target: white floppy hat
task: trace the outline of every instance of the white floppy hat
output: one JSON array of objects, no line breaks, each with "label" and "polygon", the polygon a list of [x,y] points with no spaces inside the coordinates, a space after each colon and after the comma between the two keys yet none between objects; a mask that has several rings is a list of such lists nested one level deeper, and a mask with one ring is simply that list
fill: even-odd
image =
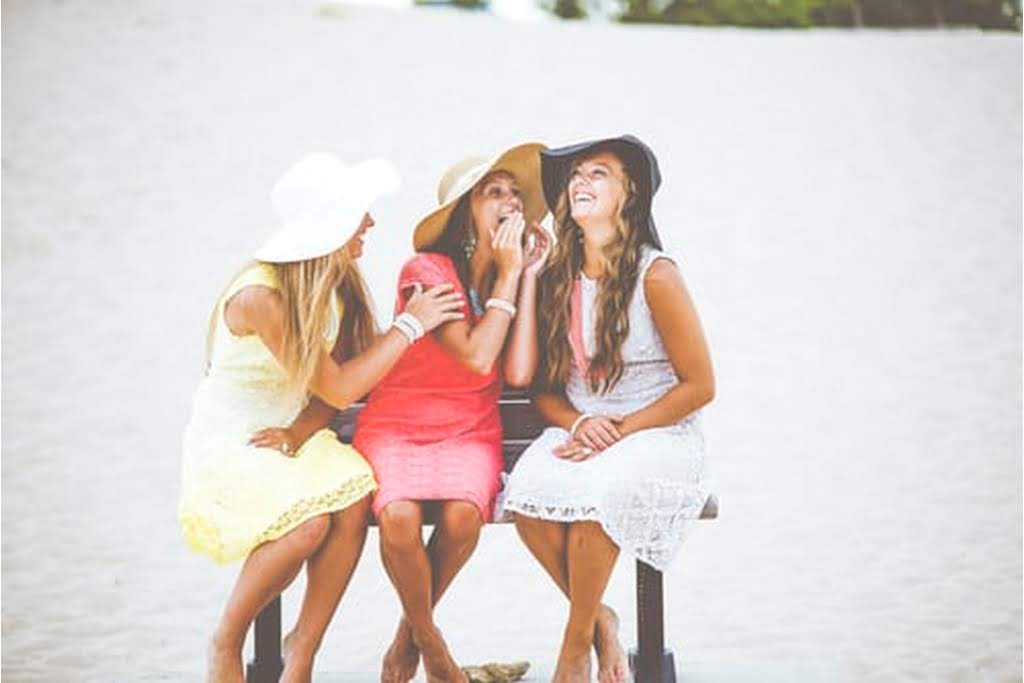
[{"label": "white floppy hat", "polygon": [[481,157],[469,157],[458,162],[449,168],[440,180],[437,194],[439,206],[419,221],[414,232],[414,250],[419,251],[431,245],[441,236],[458,201],[483,178],[493,171],[506,171],[514,177],[523,194],[524,216],[527,222],[540,221],[547,212],[540,180],[540,153],[547,147],[540,143],[531,142],[509,148],[491,158]]},{"label": "white floppy hat", "polygon": [[343,246],[358,228],[370,205],[379,197],[397,191],[400,181],[395,167],[388,160],[376,158],[349,165],[328,153],[310,153],[284,172],[271,191],[271,199],[281,224],[280,230],[252,255],[259,261],[276,263],[300,261],[324,256]]}]

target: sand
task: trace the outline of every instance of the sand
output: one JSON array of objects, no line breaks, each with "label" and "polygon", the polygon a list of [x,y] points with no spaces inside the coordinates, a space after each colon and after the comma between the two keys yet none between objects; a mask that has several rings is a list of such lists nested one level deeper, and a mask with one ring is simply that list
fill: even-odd
[{"label": "sand", "polygon": [[[394,278],[409,249],[411,226],[431,205],[440,171],[465,154],[533,138],[559,145],[603,133],[636,132],[658,150],[666,180],[655,209],[668,249],[678,256],[707,328],[718,376],[718,398],[706,414],[709,460],[723,506],[720,520],[700,524],[667,577],[667,630],[682,673],[691,681],[1021,681],[1022,558],[1021,379],[1021,37],[977,32],[783,32],[506,22],[486,14],[433,10],[401,11],[261,0],[247,3],[68,1],[3,3],[2,319],[3,327],[2,617],[4,681],[198,680],[205,642],[236,573],[186,551],[175,524],[180,437],[201,367],[205,316],[228,276],[274,227],[267,192],[279,172],[308,149],[327,149],[351,160],[381,153],[395,159],[405,178],[400,195],[379,205],[363,264],[381,312],[389,312]],[[460,661],[530,660],[540,672],[552,669],[566,605],[508,527],[491,527],[437,615]],[[375,532],[319,658],[319,670],[371,681],[398,616],[398,603],[379,564]],[[626,644],[634,642],[631,562],[620,563],[607,595],[623,614]],[[285,594],[285,619],[294,618],[301,583]]]}]

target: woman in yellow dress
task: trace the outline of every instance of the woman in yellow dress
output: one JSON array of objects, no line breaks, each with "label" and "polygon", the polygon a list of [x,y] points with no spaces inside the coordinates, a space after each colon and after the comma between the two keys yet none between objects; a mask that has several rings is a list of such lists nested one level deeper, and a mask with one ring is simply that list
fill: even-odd
[{"label": "woman in yellow dress", "polygon": [[333,431],[322,429],[300,443],[294,434],[305,424],[323,423],[325,414],[348,406],[368,392],[388,372],[413,341],[444,322],[460,319],[461,298],[447,285],[417,291],[387,333],[377,334],[363,279],[354,261],[361,255],[364,235],[374,223],[367,210],[377,197],[398,187],[394,167],[381,159],[348,166],[329,154],[311,154],[287,170],[270,194],[283,226],[254,256],[255,260],[232,281],[214,308],[210,326],[208,368],[194,396],[193,411],[185,433],[179,522],[188,545],[222,563],[246,558],[209,647],[208,681],[242,683],[241,649],[249,626],[261,609],[289,585],[305,564],[308,581],[297,624],[285,640],[283,681],[310,681],[315,654],[358,560],[365,539],[370,495],[377,487],[370,467],[357,451],[339,442]]}]

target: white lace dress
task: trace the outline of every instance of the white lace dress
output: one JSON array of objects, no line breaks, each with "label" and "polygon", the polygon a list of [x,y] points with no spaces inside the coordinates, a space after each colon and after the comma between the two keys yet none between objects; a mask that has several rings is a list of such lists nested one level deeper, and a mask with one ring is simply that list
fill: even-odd
[{"label": "white lace dress", "polygon": [[[524,451],[499,498],[500,511],[561,522],[598,521],[618,547],[661,571],[668,566],[679,549],[692,522],[699,517],[709,494],[704,483],[704,443],[698,410],[676,424],[632,433],[602,452],[580,463],[557,458],[552,451],[570,438],[566,430],[550,426]],[[621,380],[606,395],[594,394],[574,364],[565,393],[575,409],[589,414],[630,413],[656,401],[678,382],[647,303],[642,281],[653,261],[669,256],[646,246],[642,256],[639,280],[629,309],[630,331],[622,350],[625,366]],[[591,357],[594,347],[593,328],[597,283],[582,276],[582,316],[586,353]]]}]

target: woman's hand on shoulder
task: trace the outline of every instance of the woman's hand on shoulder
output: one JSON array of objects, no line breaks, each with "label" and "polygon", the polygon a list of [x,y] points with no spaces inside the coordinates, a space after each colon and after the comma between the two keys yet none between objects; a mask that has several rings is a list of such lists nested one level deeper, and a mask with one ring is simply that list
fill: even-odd
[{"label": "woman's hand on shoulder", "polygon": [[453,293],[454,285],[449,283],[444,283],[436,285],[424,290],[421,284],[413,284],[413,292],[405,305],[404,312],[412,315],[418,319],[423,326],[425,332],[429,332],[445,323],[458,320],[463,320],[465,317],[461,310],[464,303],[462,295],[458,293]]}]

